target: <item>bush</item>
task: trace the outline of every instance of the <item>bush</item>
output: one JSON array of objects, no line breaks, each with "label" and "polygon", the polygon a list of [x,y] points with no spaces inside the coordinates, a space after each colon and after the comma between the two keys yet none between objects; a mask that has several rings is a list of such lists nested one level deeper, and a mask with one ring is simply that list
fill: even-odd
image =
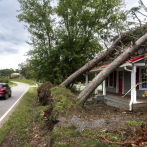
[{"label": "bush", "polygon": [[9,79],[8,79],[4,77],[0,77],[0,83],[9,83]]},{"label": "bush", "polygon": [[20,75],[15,75],[9,78],[13,79],[19,79],[20,77]]}]

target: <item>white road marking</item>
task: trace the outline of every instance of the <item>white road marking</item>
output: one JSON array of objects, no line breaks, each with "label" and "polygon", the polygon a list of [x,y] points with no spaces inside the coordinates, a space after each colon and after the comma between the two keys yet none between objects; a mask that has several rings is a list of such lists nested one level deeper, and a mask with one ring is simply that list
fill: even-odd
[{"label": "white road marking", "polygon": [[28,90],[30,87],[28,87],[28,88],[19,98],[9,109],[0,119],[0,123],[5,117],[12,109],[23,96]]}]

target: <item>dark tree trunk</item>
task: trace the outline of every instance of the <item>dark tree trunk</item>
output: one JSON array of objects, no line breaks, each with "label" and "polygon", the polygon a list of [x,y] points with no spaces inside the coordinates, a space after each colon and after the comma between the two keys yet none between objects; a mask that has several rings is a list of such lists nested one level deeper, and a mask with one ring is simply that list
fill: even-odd
[{"label": "dark tree trunk", "polygon": [[107,50],[103,52],[95,58],[90,61],[87,63],[82,67],[71,75],[63,82],[60,84],[60,86],[63,85],[67,87],[68,86],[77,79],[77,77],[81,76],[83,74],[87,71],[88,71],[92,68],[98,63],[105,58],[113,51],[114,51],[115,48],[118,44],[122,37],[123,36],[119,36]]},{"label": "dark tree trunk", "polygon": [[141,38],[137,40],[133,46],[128,48],[128,49],[119,56],[110,64],[95,77],[88,85],[77,97],[77,98],[79,105],[83,107],[84,105],[84,104],[89,97],[92,93],[108,76],[110,74],[116,69],[125,61],[131,56],[129,55],[133,55],[141,46],[142,45],[146,42],[147,42],[147,32],[146,34],[141,37]]}]

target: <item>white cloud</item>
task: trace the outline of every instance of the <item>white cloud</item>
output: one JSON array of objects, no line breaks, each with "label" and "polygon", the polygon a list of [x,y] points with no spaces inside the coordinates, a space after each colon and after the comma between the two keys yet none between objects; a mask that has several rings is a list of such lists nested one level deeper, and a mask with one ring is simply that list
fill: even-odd
[{"label": "white cloud", "polygon": [[[139,6],[139,0],[125,0],[126,5],[126,9],[129,10],[130,8]],[[143,4],[147,6],[147,0],[142,0],[142,2],[145,3]]]},{"label": "white cloud", "polygon": [[18,64],[25,61],[27,57],[25,56],[24,56],[29,49],[30,48],[29,45],[28,46],[26,42],[28,39],[28,34],[27,30],[24,30],[23,23],[19,23],[17,18],[16,17],[18,14],[17,10],[19,10],[19,4],[17,0],[1,0],[0,3],[0,69],[9,68],[14,68],[14,69],[18,68]]}]

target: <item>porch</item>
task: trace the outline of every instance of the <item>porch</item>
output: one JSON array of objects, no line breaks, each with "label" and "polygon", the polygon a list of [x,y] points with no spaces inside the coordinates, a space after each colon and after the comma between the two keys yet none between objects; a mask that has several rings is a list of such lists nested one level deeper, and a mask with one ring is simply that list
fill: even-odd
[{"label": "porch", "polygon": [[105,103],[108,105],[119,108],[125,110],[132,110],[130,109],[134,110],[142,107],[147,107],[147,98],[140,97],[136,97],[136,102],[131,104],[131,96],[129,95],[125,95],[127,96],[123,97],[122,98],[123,94],[117,93],[106,92],[106,94],[104,97],[103,92],[99,92],[96,96],[95,94],[95,101],[104,100],[104,104]]}]

